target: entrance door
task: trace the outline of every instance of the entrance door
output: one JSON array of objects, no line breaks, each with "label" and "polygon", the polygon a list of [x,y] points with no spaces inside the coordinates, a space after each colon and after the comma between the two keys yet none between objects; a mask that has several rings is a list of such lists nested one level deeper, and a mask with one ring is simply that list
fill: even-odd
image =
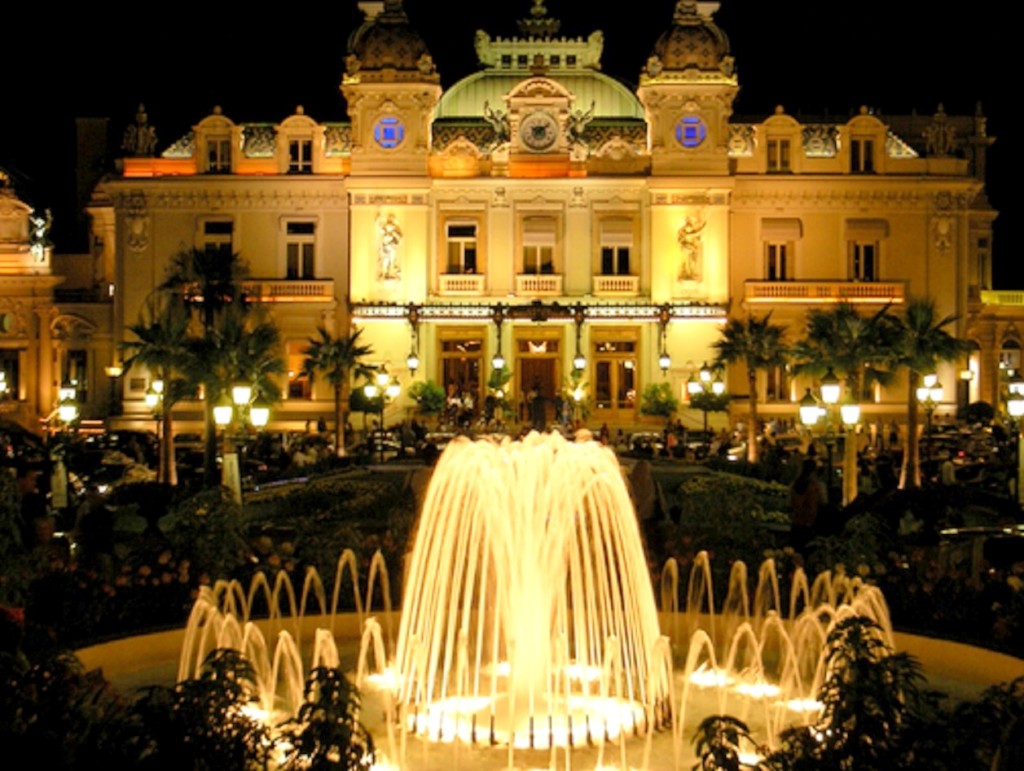
[{"label": "entrance door", "polygon": [[517,415],[520,422],[542,430],[557,419],[557,408],[559,393],[559,360],[560,334],[558,329],[540,330],[531,329],[516,338],[516,354],[515,371],[517,375],[518,396]]},{"label": "entrance door", "polygon": [[636,420],[637,393],[636,388],[636,339],[628,339],[634,332],[616,333],[613,338],[595,335],[593,350],[593,369],[594,377],[593,392],[594,420],[616,424],[630,423]]},{"label": "entrance door", "polygon": [[547,427],[555,418],[555,397],[558,391],[555,370],[556,363],[553,359],[525,358],[520,360],[518,368],[520,373],[519,394],[523,395],[521,401],[520,418],[521,422],[530,423],[540,431]]}]

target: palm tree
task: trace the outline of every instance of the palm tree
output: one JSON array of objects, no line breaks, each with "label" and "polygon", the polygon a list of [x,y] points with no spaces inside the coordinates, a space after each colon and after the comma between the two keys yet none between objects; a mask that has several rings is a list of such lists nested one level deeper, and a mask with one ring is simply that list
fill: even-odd
[{"label": "palm tree", "polygon": [[891,378],[886,366],[889,359],[886,334],[889,305],[870,316],[862,316],[853,305],[845,302],[837,304],[828,310],[813,309],[808,313],[804,338],[795,344],[792,351],[795,362],[794,372],[820,377],[830,368],[845,381],[847,392],[859,401],[864,384],[874,382],[886,382]]},{"label": "palm tree", "polygon": [[[862,316],[852,304],[841,303],[828,310],[815,309],[808,312],[804,337],[793,346],[794,372],[819,377],[831,370],[845,381],[847,394],[856,400],[860,400],[864,383],[878,382],[885,383],[891,379],[891,374],[886,368],[890,351],[887,332],[891,327],[888,323],[889,305],[871,315]],[[855,443],[848,438],[844,447],[843,502],[849,504],[857,495],[857,460]]]},{"label": "palm tree", "polygon": [[164,383],[160,416],[160,455],[158,479],[172,485],[177,483],[176,467],[174,453],[172,415],[174,405],[195,390],[186,375],[189,368],[187,343],[188,317],[179,306],[153,299],[143,310],[138,321],[127,328],[136,338],[122,346],[130,354],[125,365],[127,370],[136,365],[147,368],[154,379]]},{"label": "palm tree", "polygon": [[717,352],[715,366],[719,367],[740,361],[746,365],[749,396],[749,418],[747,428],[747,457],[749,462],[756,463],[758,458],[757,372],[783,365],[789,352],[783,340],[785,331],[782,326],[770,323],[771,312],[760,318],[750,315],[743,319],[730,319],[722,330],[721,337],[713,345]]},{"label": "palm tree", "polygon": [[[189,370],[194,381],[204,383],[208,413],[238,383],[251,384],[254,399],[272,402],[279,400],[281,395],[276,377],[284,373],[285,365],[281,353],[280,334],[276,326],[258,309],[247,310],[237,305],[225,307],[217,319],[215,325],[202,336],[191,338],[189,345]],[[216,482],[216,465],[214,460],[216,451],[215,431],[210,430],[207,436],[205,474],[207,485]]]},{"label": "palm tree", "polygon": [[360,342],[362,330],[358,328],[346,336],[335,337],[322,325],[318,330],[318,337],[310,338],[309,344],[303,351],[305,357],[301,372],[313,381],[317,372],[322,372],[333,389],[334,398],[335,444],[336,455],[341,458],[345,453],[345,444],[343,406],[347,404],[352,375],[359,377],[369,377],[373,370],[362,359],[373,354],[372,346]]},{"label": "palm tree", "polygon": [[247,302],[241,282],[248,274],[248,267],[238,254],[225,247],[217,249],[190,249],[182,250],[172,257],[165,279],[157,289],[180,297],[185,306],[197,312],[206,331],[214,326],[218,315],[228,307]]},{"label": "palm tree", "polygon": [[227,346],[219,345],[215,339],[217,327],[230,309],[243,314],[250,308],[240,282],[248,273],[248,268],[238,254],[225,247],[217,249],[185,249],[174,255],[168,267],[165,279],[158,289],[174,298],[196,319],[201,328],[201,333],[192,337],[192,354],[198,366],[192,367],[197,382],[203,384],[205,389],[204,420],[205,426],[204,477],[207,484],[216,483],[216,434],[213,417],[213,409],[220,394],[218,380],[213,374],[215,362],[210,358],[218,351],[227,353]]},{"label": "palm tree", "polygon": [[921,376],[934,370],[938,362],[952,361],[965,354],[969,349],[968,343],[955,337],[946,328],[955,322],[956,317],[951,315],[939,318],[934,300],[927,298],[910,298],[901,317],[891,317],[890,332],[892,339],[892,362],[895,367],[902,367],[908,369],[907,436],[907,446],[904,454],[900,485],[901,489],[914,489],[920,486],[920,466],[918,434],[918,406],[917,392]]}]

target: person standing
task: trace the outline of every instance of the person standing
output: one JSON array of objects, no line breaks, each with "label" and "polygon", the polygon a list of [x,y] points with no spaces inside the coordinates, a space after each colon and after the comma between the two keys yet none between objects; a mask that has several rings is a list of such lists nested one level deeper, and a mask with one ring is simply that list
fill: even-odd
[{"label": "person standing", "polygon": [[805,552],[807,544],[813,536],[820,508],[827,502],[825,487],[817,476],[817,461],[813,458],[804,458],[800,472],[790,487],[789,502],[791,511],[790,526],[790,542],[794,549],[802,554]]}]

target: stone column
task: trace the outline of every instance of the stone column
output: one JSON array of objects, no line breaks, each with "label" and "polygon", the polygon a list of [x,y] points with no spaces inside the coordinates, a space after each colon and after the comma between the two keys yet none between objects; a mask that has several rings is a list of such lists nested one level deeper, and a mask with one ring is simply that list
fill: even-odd
[{"label": "stone column", "polygon": [[36,412],[44,416],[49,414],[53,406],[53,374],[52,370],[53,354],[53,342],[50,325],[52,314],[55,309],[51,306],[47,305],[36,308],[39,326],[38,335],[36,393]]}]

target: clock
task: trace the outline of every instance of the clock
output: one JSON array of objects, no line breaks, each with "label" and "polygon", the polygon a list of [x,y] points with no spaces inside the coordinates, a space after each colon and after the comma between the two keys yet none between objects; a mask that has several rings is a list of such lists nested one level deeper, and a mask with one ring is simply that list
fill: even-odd
[{"label": "clock", "polygon": [[689,114],[683,116],[676,125],[675,130],[675,136],[678,143],[685,148],[692,149],[701,145],[705,140],[707,133],[707,126],[704,120],[698,115]]},{"label": "clock", "polygon": [[540,152],[550,149],[558,139],[559,127],[555,117],[544,111],[538,110],[529,114],[522,119],[519,132],[521,141],[526,148],[536,152]]}]

